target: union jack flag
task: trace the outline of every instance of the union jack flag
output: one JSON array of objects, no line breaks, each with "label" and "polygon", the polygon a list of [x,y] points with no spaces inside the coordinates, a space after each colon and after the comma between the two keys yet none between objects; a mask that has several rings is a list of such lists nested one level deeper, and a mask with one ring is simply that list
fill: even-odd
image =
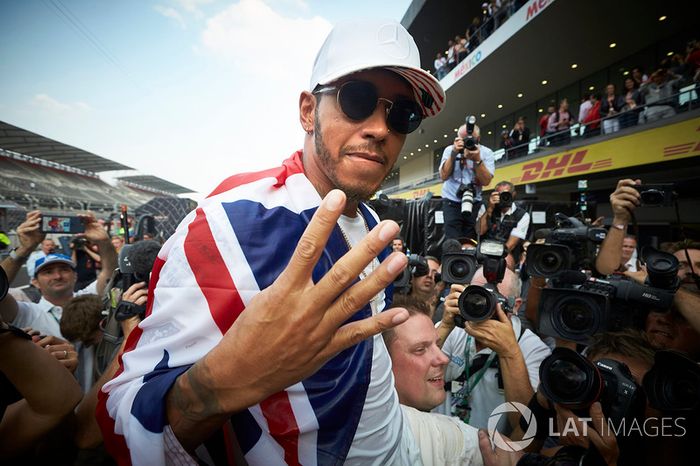
[{"label": "union jack flag", "polygon": [[[165,396],[177,377],[213,348],[255,295],[271,284],[287,265],[299,239],[322,199],[303,173],[302,154],[300,150],[277,168],[251,174],[236,175],[226,180],[186,218],[163,247],[154,266],[149,287],[147,316],[130,335],[116,377],[104,386],[99,398],[97,414],[107,448],[120,464],[160,465],[173,462],[168,452],[171,441],[166,432]],[[219,447],[208,448],[209,463],[232,464],[231,437],[233,433],[248,464],[339,464],[345,461],[358,428],[370,381],[374,346],[382,340],[375,337],[341,352],[312,376],[233,416],[217,435]],[[313,273],[314,282],[318,281],[348,249],[337,225]],[[377,224],[377,218],[365,205],[359,207],[370,228]],[[368,304],[350,320],[368,318],[373,311]],[[372,432],[380,441],[396,445],[397,437],[382,439],[380,433]],[[393,384],[390,368],[385,383]],[[398,413],[398,403],[394,397],[393,414]],[[386,251],[378,257],[381,262],[388,255]]]}]

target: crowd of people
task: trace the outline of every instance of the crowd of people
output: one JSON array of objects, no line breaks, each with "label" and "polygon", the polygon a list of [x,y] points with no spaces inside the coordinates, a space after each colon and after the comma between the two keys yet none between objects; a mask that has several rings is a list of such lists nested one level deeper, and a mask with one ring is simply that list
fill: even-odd
[{"label": "crowd of people", "polygon": [[520,0],[491,0],[481,4],[481,14],[474,17],[465,30],[463,35],[458,35],[448,41],[446,51],[437,53],[434,62],[434,74],[439,81],[461,62],[513,14],[527,2]]},{"label": "crowd of people", "polygon": [[[5,465],[50,462],[54,464],[372,464],[451,465],[686,464],[698,433],[698,361],[700,357],[700,245],[692,240],[666,245],[664,251],[638,252],[628,233],[641,200],[640,180],[621,179],[610,198],[613,214],[608,231],[587,219],[559,218],[555,229],[533,242],[529,214],[516,203],[516,186],[504,179],[485,191],[496,175],[493,151],[481,145],[478,125],[465,123],[441,159],[445,240],[441,257],[406,257],[398,223],[380,219],[366,203],[393,168],[407,135],[444,108],[445,94],[437,79],[420,68],[418,49],[408,32],[398,22],[359,21],[336,24],[318,53],[309,88],[299,95],[299,120],[304,132],[303,146],[278,168],[227,178],[185,220],[164,245],[147,239],[129,245],[112,237],[93,215],[82,216],[85,232],[72,242],[72,255],[58,253],[41,230],[41,212],[31,211],[17,230],[19,244],[0,265],[0,459]],[[22,267],[32,261],[31,282],[39,296],[4,292]],[[391,282],[406,269],[410,275],[406,294],[395,293]],[[645,431],[636,434],[607,421],[641,421]],[[375,41],[389,27],[398,38],[390,47]],[[575,296],[577,305],[552,304]],[[78,263],[95,274],[78,274]]]}]

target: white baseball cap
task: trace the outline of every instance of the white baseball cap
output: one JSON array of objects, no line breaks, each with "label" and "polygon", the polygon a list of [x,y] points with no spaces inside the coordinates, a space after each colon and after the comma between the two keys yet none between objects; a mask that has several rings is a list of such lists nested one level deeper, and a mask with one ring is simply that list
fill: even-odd
[{"label": "white baseball cap", "polygon": [[438,80],[429,73],[421,69],[420,57],[418,49],[412,37],[400,23],[392,20],[363,20],[338,23],[332,29],[318,53],[315,60],[311,77],[310,88],[312,92],[319,85],[326,85],[344,76],[363,70],[375,68],[383,68],[399,74],[412,86],[415,99],[421,106],[425,117],[436,116],[445,105],[445,93]]}]

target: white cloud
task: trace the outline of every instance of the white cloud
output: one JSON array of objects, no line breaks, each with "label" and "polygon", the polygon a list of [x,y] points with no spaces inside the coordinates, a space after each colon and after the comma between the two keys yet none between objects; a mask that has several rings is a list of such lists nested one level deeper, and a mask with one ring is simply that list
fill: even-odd
[{"label": "white cloud", "polygon": [[257,74],[264,78],[271,73],[294,74],[308,74],[318,49],[332,26],[327,20],[318,16],[306,19],[286,17],[274,10],[261,0],[242,0],[238,3],[230,6],[206,22],[206,27],[202,34],[202,42],[205,47],[217,56],[233,63],[242,71]]},{"label": "white cloud", "polygon": [[46,94],[36,94],[31,101],[32,106],[39,108],[39,109],[53,114],[78,113],[90,112],[91,108],[88,104],[79,101],[72,104],[60,102]]},{"label": "white cloud", "polygon": [[177,4],[186,11],[193,14],[197,17],[200,18],[204,16],[204,13],[201,11],[200,6],[205,5],[211,3],[216,0],[175,0]]},{"label": "white cloud", "polygon": [[162,5],[155,5],[154,10],[163,16],[170,19],[174,20],[182,29],[186,29],[186,24],[183,17],[178,11],[171,7],[167,7]]}]

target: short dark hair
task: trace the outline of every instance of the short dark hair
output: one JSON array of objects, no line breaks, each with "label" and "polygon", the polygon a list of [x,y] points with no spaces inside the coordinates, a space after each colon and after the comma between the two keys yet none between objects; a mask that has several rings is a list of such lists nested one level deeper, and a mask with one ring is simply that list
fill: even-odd
[{"label": "short dark hair", "polygon": [[654,358],[655,350],[651,345],[645,334],[638,330],[632,329],[626,329],[621,331],[601,333],[593,336],[586,354],[589,359],[593,359],[598,356],[606,354],[617,354],[641,360],[650,366],[654,364]]},{"label": "short dark hair", "polygon": [[75,297],[63,308],[62,316],[60,322],[60,328],[61,334],[71,341],[79,341],[84,342],[88,340],[93,332],[99,328],[99,324],[103,317],[102,312],[103,307],[101,299],[96,295],[89,294]]},{"label": "short dark hair", "polygon": [[700,250],[700,242],[696,241],[692,239],[687,239],[672,243],[663,243],[661,249],[664,251],[673,254],[681,250],[685,249],[689,249]]},{"label": "short dark hair", "polygon": [[[426,303],[410,295],[398,294],[394,294],[394,299],[392,304],[386,309],[399,308],[397,307],[405,308],[409,314],[409,318],[418,315],[424,315],[430,319],[431,319],[430,309]],[[387,349],[396,338],[396,334],[394,328],[391,328],[384,331],[382,334]]]}]

